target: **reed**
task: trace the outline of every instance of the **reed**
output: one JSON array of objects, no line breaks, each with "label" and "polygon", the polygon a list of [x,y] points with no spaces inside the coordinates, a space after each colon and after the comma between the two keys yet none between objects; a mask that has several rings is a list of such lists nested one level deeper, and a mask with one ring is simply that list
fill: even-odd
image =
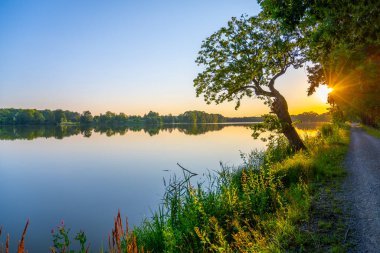
[{"label": "reed", "polygon": [[29,223],[29,219],[28,219],[25,226],[21,239],[19,242],[18,247],[17,253],[25,253],[28,251],[25,251],[25,237],[26,233]]},{"label": "reed", "polygon": [[143,246],[139,247],[137,243],[137,239],[135,234],[129,230],[129,227],[128,220],[126,217],[125,228],[126,229],[123,229],[123,225],[120,213],[120,209],[117,215],[114,219],[114,227],[112,230],[112,239],[110,235],[109,238],[108,242],[109,246],[109,253],[145,253],[144,248]]},{"label": "reed", "polygon": [[[20,240],[19,239],[18,247],[16,252],[19,253],[26,253],[29,251],[25,250],[25,238],[28,226],[29,226],[29,219],[28,219],[25,226]],[[5,252],[8,253],[9,253],[9,248],[10,238],[9,234],[7,234],[5,246]],[[0,247],[1,253],[4,253],[4,245],[5,244],[1,243],[1,249]],[[0,239],[3,232],[3,228],[4,227],[0,226]]]},{"label": "reed", "polygon": [[6,244],[6,253],[9,253],[9,242],[10,238],[9,240],[9,234],[7,235]]}]

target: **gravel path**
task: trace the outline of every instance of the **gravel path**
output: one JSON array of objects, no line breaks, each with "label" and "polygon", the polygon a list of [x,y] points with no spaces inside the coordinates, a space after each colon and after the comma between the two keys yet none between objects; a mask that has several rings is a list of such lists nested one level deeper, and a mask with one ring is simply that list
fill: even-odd
[{"label": "gravel path", "polygon": [[350,252],[369,252],[380,253],[380,140],[367,134],[365,131],[357,127],[353,126],[351,129],[351,140],[346,161],[346,166],[348,174],[343,185],[343,194],[344,201],[347,205],[350,212],[350,217],[348,235],[348,240],[353,242],[354,246],[350,250]]}]

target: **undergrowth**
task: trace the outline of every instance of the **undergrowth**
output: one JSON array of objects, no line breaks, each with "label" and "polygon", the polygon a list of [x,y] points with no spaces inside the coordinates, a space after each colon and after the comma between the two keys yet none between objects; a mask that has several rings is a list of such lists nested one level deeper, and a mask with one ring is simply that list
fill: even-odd
[{"label": "undergrowth", "polygon": [[371,127],[367,126],[363,126],[364,130],[369,134],[377,138],[380,138],[380,129],[378,129]]},{"label": "undergrowth", "polygon": [[134,230],[138,245],[144,245],[144,248],[153,252],[308,252],[312,243],[311,237],[319,237],[312,231],[305,232],[302,226],[309,221],[310,210],[313,194],[315,194],[314,185],[344,175],[342,165],[348,141],[347,131],[340,127],[328,124],[323,126],[317,136],[304,138],[308,150],[293,154],[289,148],[285,139],[281,137],[271,140],[265,153],[256,151],[251,154],[243,156],[243,166],[236,168],[222,166],[217,174],[210,174],[206,182],[193,185],[190,180],[194,175],[185,169],[182,178],[174,177],[168,182],[163,205],[160,210],[154,214],[153,219],[147,220],[139,227]]}]

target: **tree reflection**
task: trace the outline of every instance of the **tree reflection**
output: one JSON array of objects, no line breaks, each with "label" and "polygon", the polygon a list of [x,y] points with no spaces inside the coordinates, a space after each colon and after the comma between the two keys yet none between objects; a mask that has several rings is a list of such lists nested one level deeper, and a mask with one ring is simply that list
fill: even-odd
[{"label": "tree reflection", "polygon": [[113,136],[117,134],[122,136],[128,134],[129,131],[136,132],[142,132],[150,136],[154,136],[164,132],[170,133],[175,130],[187,135],[197,135],[204,134],[211,131],[218,131],[231,124],[172,124],[168,125],[142,125],[120,126],[108,126],[104,125],[100,126],[74,126],[70,125],[50,126],[0,126],[0,140],[18,140],[16,139],[32,140],[36,138],[49,138],[62,139],[70,136],[81,135],[84,137],[89,138],[95,133],[103,134],[109,137]]}]

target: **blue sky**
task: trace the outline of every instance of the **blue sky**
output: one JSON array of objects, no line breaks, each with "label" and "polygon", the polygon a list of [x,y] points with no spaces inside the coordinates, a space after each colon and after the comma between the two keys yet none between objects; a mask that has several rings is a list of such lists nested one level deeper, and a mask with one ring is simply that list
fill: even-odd
[{"label": "blue sky", "polygon": [[[101,1],[51,0],[41,1],[1,0],[0,8],[0,107],[51,109],[59,108],[80,111],[89,110],[96,114],[111,111],[132,114],[142,114],[151,110],[157,111],[162,114],[179,114],[186,110],[194,109],[220,113],[229,116],[256,115],[266,112],[267,108],[260,101],[244,100],[240,111],[235,111],[232,103],[215,106],[207,106],[201,97],[196,99],[192,81],[200,69],[194,62],[202,41],[225,24],[233,16],[244,14],[255,15],[261,10],[255,0],[236,0],[146,1]],[[280,85],[284,86],[285,96],[289,95],[290,105],[299,105],[301,100],[307,97],[305,91],[307,87],[305,71],[299,70],[287,75]],[[299,94],[294,94],[294,89],[289,89],[289,85],[298,85]],[[313,103],[316,98],[306,98]],[[286,95],[288,89],[293,91]]]}]

